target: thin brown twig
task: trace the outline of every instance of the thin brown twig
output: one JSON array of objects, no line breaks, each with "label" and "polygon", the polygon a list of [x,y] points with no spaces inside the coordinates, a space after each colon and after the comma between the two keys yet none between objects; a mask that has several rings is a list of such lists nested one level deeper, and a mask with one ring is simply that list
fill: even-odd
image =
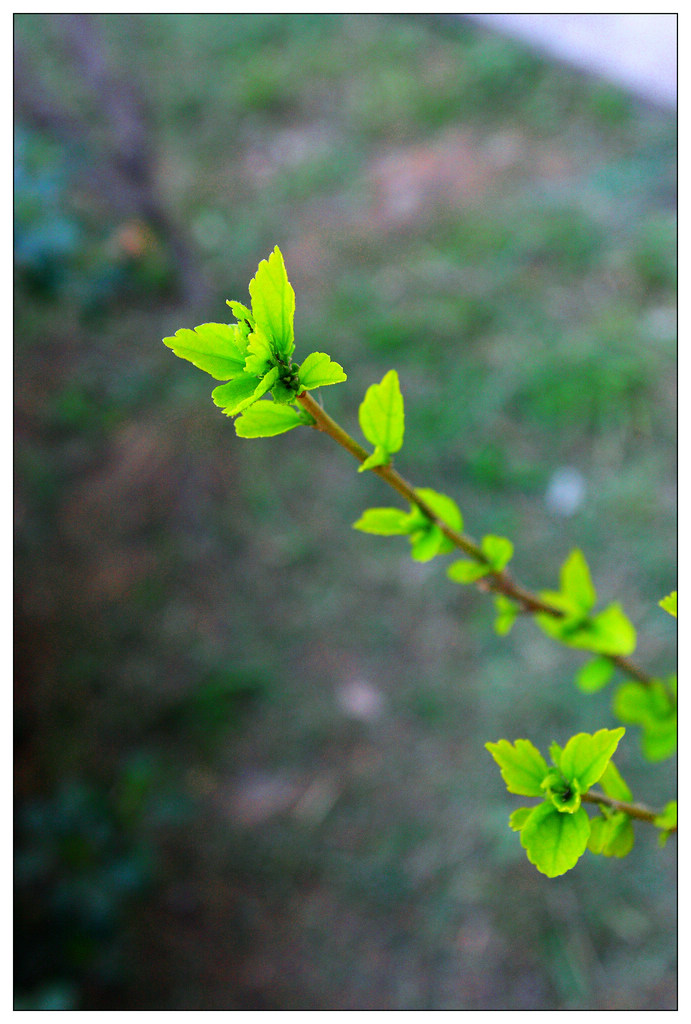
[{"label": "thin brown twig", "polygon": [[[456,547],[477,562],[489,565],[489,560],[477,543],[470,538],[449,526],[427,503],[407,481],[390,465],[372,467],[372,472],[379,476],[410,503],[414,505],[441,530],[444,535]],[[564,612],[516,582],[506,570],[498,571],[490,569],[488,576],[478,582],[479,588],[502,594],[517,603],[522,611],[531,614],[540,613],[559,618],[564,617]],[[329,435],[343,447],[361,464],[370,454],[336,422],[307,392],[303,392],[297,396],[297,400],[314,421],[312,427]],[[619,655],[607,655],[610,661],[626,674],[645,685],[651,685],[654,677],[629,659]]]}]

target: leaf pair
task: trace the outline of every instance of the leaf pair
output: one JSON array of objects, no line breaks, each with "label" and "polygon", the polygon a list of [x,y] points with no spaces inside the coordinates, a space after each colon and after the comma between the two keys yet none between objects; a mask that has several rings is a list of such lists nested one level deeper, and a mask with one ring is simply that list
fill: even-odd
[{"label": "leaf pair", "polygon": [[501,572],[512,558],[514,549],[513,544],[510,540],[504,537],[492,535],[486,535],[482,540],[480,546],[487,562],[474,561],[469,559],[461,559],[451,564],[447,571],[447,575],[452,581],[462,584],[469,584],[493,572]]},{"label": "leaf pair", "polygon": [[587,563],[581,551],[575,548],[560,569],[560,591],[542,591],[539,596],[563,613],[562,618],[543,613],[537,613],[534,620],[546,634],[568,646],[588,650],[594,653],[614,656],[631,654],[635,648],[636,640],[635,629],[617,602],[613,603],[598,613],[592,614],[597,598]]},{"label": "leaf pair", "polygon": [[[613,730],[602,729],[594,734],[580,733],[572,737],[563,749],[553,743],[550,748],[552,767],[548,766],[542,754],[529,740],[520,739],[511,744],[507,739],[485,745],[499,767],[509,793],[543,798],[538,806],[520,808],[510,816],[510,828],[520,832],[521,842],[531,863],[549,877],[556,877],[571,869],[586,850],[591,836],[591,821],[581,804],[581,798],[597,781],[623,791],[625,784],[610,761],[625,730],[620,728]],[[599,852],[612,848],[613,839],[599,837],[597,843],[603,847]]]},{"label": "leaf pair", "polygon": [[[189,361],[219,381],[227,381],[212,391],[213,400],[229,417],[244,413],[236,424],[236,432],[243,437],[273,436],[314,420],[300,409],[290,407],[300,392],[347,380],[343,368],[321,352],[310,353],[301,365],[293,362],[295,294],[288,280],[281,250],[276,246],[268,259],[261,261],[249,286],[251,309],[234,300],[227,301],[238,322],[234,324],[207,323],[192,330],[182,329],[162,340],[176,355]],[[261,407],[255,407],[259,400],[270,395],[277,407],[263,403]]]},{"label": "leaf pair", "polygon": [[[352,527],[363,532],[383,536],[403,535],[409,537],[411,546],[411,556],[417,561],[425,562],[440,554],[453,550],[454,545],[444,534],[438,522],[430,518],[416,505],[411,503],[409,514],[397,508],[368,508]],[[462,515],[455,502],[450,498],[431,489],[421,488],[415,492],[440,521],[460,533],[463,527]]]}]

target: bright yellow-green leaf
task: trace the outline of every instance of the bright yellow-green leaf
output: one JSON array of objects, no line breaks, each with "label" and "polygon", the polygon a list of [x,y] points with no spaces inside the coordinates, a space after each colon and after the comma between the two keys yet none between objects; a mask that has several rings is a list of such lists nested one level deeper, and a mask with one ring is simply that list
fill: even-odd
[{"label": "bright yellow-green leaf", "polygon": [[384,536],[405,535],[410,532],[410,514],[391,506],[384,508],[368,508],[357,521],[353,524],[353,528],[368,533]]},{"label": "bright yellow-green leaf", "polygon": [[236,434],[240,437],[246,438],[269,437],[278,435],[307,422],[307,414],[303,411],[299,412],[290,406],[276,403],[272,401],[258,401],[242,413],[235,421]]},{"label": "bright yellow-green leaf", "polygon": [[604,656],[599,656],[585,663],[578,672],[575,679],[577,686],[586,693],[594,693],[606,686],[614,674],[614,665],[611,660]]},{"label": "bright yellow-green leaf", "polygon": [[163,339],[163,343],[179,357],[185,359],[217,380],[222,381],[232,380],[244,373],[245,352],[244,343],[240,337],[236,326],[217,323],[207,323],[199,326],[192,330],[183,328],[177,331],[174,336]]},{"label": "bright yellow-green leaf", "polygon": [[363,433],[369,442],[391,455],[400,450],[403,442],[404,430],[404,406],[397,373],[394,369],[384,375],[380,384],[374,384],[369,387],[359,408],[359,422]]},{"label": "bright yellow-green leaf", "polygon": [[600,779],[620,740],[626,731],[622,726],[614,730],[602,729],[593,734],[580,733],[570,738],[560,755],[560,770],[567,779],[576,781],[579,785],[581,792],[585,792]]},{"label": "bright yellow-green leaf", "polygon": [[503,570],[513,556],[514,547],[512,542],[508,538],[492,535],[487,535],[482,538],[481,544],[481,548],[488,560],[492,569],[499,571]]},{"label": "bright yellow-green leaf", "polygon": [[592,853],[621,858],[627,855],[631,850],[634,844],[634,830],[630,817],[622,812],[615,812],[592,818],[590,822],[590,836],[588,842],[588,848]]},{"label": "bright yellow-green leaf", "polygon": [[491,571],[491,567],[485,564],[476,562],[466,559],[461,559],[453,563],[448,567],[447,572],[448,577],[453,581],[462,584],[469,584],[485,576]]},{"label": "bright yellow-green leaf", "polygon": [[516,810],[510,815],[509,822],[510,828],[514,831],[520,831],[529,817],[532,813],[534,809],[533,807],[523,807]]},{"label": "bright yellow-green leaf", "polygon": [[295,296],[294,291],[288,280],[282,253],[276,245],[268,259],[260,261],[256,274],[248,286],[252,302],[252,311],[257,327],[263,331],[276,354],[288,361],[294,349],[294,326]]},{"label": "bright yellow-green leaf", "polygon": [[512,744],[504,738],[495,743],[489,742],[484,745],[499,767],[503,778],[510,793],[527,796],[543,796],[542,783],[548,770],[547,764],[537,748],[528,739],[518,739]]},{"label": "bright yellow-green leaf", "polygon": [[664,610],[677,619],[677,591],[674,591],[659,601],[659,606]]},{"label": "bright yellow-green leaf", "polygon": [[572,814],[561,814],[551,803],[546,801],[536,807],[524,823],[520,833],[520,840],[531,863],[542,873],[549,877],[556,877],[573,868],[586,849],[590,832],[590,819],[582,806]]},{"label": "bright yellow-green leaf", "polygon": [[616,800],[627,802],[632,800],[632,795],[631,791],[621,775],[614,762],[610,760],[607,765],[604,772],[599,781],[599,783],[604,793]]},{"label": "bright yellow-green leaf", "polygon": [[334,384],[345,381],[347,377],[341,365],[333,361],[326,353],[314,352],[306,357],[299,369],[300,389],[305,390],[312,390],[320,387]]},{"label": "bright yellow-green leaf", "polygon": [[596,592],[592,582],[589,568],[582,552],[578,549],[574,549],[563,564],[560,571],[560,586],[562,593],[569,596],[580,609],[587,612],[593,607],[596,601]]}]

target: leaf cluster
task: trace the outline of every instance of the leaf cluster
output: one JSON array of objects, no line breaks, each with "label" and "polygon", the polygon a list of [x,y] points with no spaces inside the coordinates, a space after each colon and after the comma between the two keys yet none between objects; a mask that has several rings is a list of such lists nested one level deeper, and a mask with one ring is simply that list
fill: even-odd
[{"label": "leaf cluster", "polygon": [[632,794],[611,760],[625,729],[621,727],[613,730],[602,729],[593,734],[579,733],[569,739],[563,749],[554,742],[550,747],[551,767],[538,750],[528,739],[517,739],[513,744],[504,739],[485,745],[497,764],[510,794],[542,798],[540,804],[515,810],[509,820],[510,828],[520,833],[520,838],[529,860],[546,876],[555,877],[571,870],[585,850],[619,858],[629,852],[633,844],[633,830],[629,815],[602,804],[600,815],[591,820],[582,805],[582,797],[599,781],[604,792],[616,800],[630,800]]},{"label": "leaf cluster", "polygon": [[[300,364],[293,362],[295,295],[288,279],[282,254],[277,245],[268,259],[261,261],[249,286],[251,309],[234,299],[227,302],[236,319],[235,323],[207,323],[192,329],[182,329],[162,340],[178,356],[189,361],[219,381],[227,381],[212,391],[212,400],[227,416],[240,416],[236,423],[236,433],[244,438],[273,436],[313,421],[309,415],[296,404],[299,393],[347,380],[343,368],[324,353],[314,351]],[[273,400],[258,405],[260,398]]]},{"label": "leaf cluster", "polygon": [[636,644],[636,631],[618,603],[613,603],[597,613],[592,612],[598,598],[585,557],[579,549],[574,549],[563,564],[560,571],[560,589],[556,591],[542,591],[539,596],[545,601],[563,613],[559,618],[546,613],[537,613],[534,618],[538,626],[549,636],[568,646],[610,656],[627,656],[634,651]]},{"label": "leaf cluster", "polygon": [[[410,503],[410,513],[394,507],[368,508],[352,526],[362,532],[384,536],[400,535],[409,537],[412,558],[425,563],[440,554],[448,553],[454,549],[453,543],[444,533],[438,521],[424,513],[417,505]],[[455,502],[447,496],[428,488],[419,488],[414,492],[438,519],[457,532],[463,529],[463,520],[461,512]]]}]

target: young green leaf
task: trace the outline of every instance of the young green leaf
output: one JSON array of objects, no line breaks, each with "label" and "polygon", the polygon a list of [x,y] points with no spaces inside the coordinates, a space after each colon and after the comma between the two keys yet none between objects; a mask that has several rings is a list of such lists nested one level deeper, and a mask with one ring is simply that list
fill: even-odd
[{"label": "young green leaf", "polygon": [[256,273],[249,285],[253,314],[257,327],[262,330],[275,353],[285,361],[289,360],[294,348],[294,328],[295,296],[294,291],[288,280],[282,253],[277,245],[267,259],[260,262]]},{"label": "young green leaf", "polygon": [[372,508],[366,510],[353,526],[353,528],[368,533],[384,536],[405,535],[410,532],[410,514],[393,507],[388,508]]},{"label": "young green leaf", "polygon": [[671,757],[677,747],[677,710],[673,695],[664,685],[661,680],[654,680],[647,686],[632,680],[621,684],[615,694],[613,705],[614,713],[624,722],[641,726],[643,730],[643,752],[650,761],[656,762]]},{"label": "young green leaf", "polygon": [[[462,515],[456,503],[448,496],[428,488],[417,488],[416,493],[429,507],[432,512],[445,524],[459,533],[463,528],[463,520]],[[413,510],[420,517],[423,522],[429,522],[416,505]],[[449,541],[449,549],[453,550],[453,545]]]},{"label": "young green leaf", "polygon": [[499,767],[509,793],[527,796],[543,797],[542,783],[548,770],[547,764],[537,748],[528,739],[518,739],[512,744],[504,738],[495,743],[489,742],[484,745]]},{"label": "young green leaf", "polygon": [[247,374],[262,377],[274,366],[275,360],[269,339],[261,327],[257,326],[248,336],[247,343],[247,351],[244,369]]},{"label": "young green leaf", "polygon": [[592,853],[621,858],[627,855],[631,850],[634,844],[634,831],[630,817],[622,812],[609,812],[603,808],[603,815],[592,818],[590,822],[590,836],[588,842],[588,848]]},{"label": "young green leaf", "polygon": [[[431,519],[416,505],[411,505],[409,531],[411,542],[411,556],[418,561],[428,561],[436,556],[454,550],[454,545],[444,534],[438,524]],[[416,493],[434,515],[456,531],[462,530],[462,516],[455,502],[447,496],[428,488],[416,489]]]},{"label": "young green leaf", "polygon": [[508,538],[492,535],[486,535],[481,542],[481,549],[487,558],[492,569],[498,572],[504,569],[513,556],[514,547],[512,542]]},{"label": "young green leaf", "polygon": [[276,403],[272,401],[260,401],[245,410],[235,421],[235,429],[238,436],[244,438],[270,437],[283,433],[301,425],[310,422],[311,418],[303,411],[298,411],[290,406]]},{"label": "young green leaf", "polygon": [[520,831],[534,810],[534,807],[522,807],[511,813],[509,820],[509,827],[514,831]]},{"label": "young green leaf", "polygon": [[177,331],[174,336],[164,338],[162,342],[179,357],[189,361],[198,368],[208,373],[215,379],[221,381],[231,380],[244,373],[244,344],[238,333],[237,326],[217,323],[207,323],[199,326],[192,330],[184,328]]},{"label": "young green leaf", "polygon": [[658,602],[660,607],[674,617],[677,618],[677,591],[673,591]]},{"label": "young green leaf", "polygon": [[298,371],[301,390],[312,390],[324,386],[338,383],[348,379],[342,368],[338,363],[331,360],[327,354],[319,352],[313,352],[304,360]]},{"label": "young green leaf", "polygon": [[229,383],[218,387],[212,393],[212,398],[215,404],[222,408],[225,415],[232,416],[239,413],[267,394],[278,381],[280,372],[278,367],[273,366],[260,380],[256,377],[247,375]]},{"label": "young green leaf", "polygon": [[677,828],[677,801],[672,801],[667,803],[662,813],[655,818],[654,824],[662,830],[658,840],[660,846],[664,846],[671,832]]},{"label": "young green leaf", "polygon": [[252,399],[261,382],[256,376],[244,374],[235,379],[214,389],[212,395],[213,402],[222,409],[226,415],[234,415],[239,412],[246,401]]},{"label": "young green leaf", "polygon": [[549,877],[556,877],[573,868],[586,849],[590,832],[590,819],[582,806],[572,814],[561,814],[550,802],[546,801],[534,808],[521,830],[520,839],[530,861],[539,871]]},{"label": "young green leaf", "polygon": [[441,530],[436,524],[430,523],[423,528],[411,533],[411,555],[414,560],[422,562],[429,561],[447,549],[448,542]]},{"label": "young green leaf", "polygon": [[614,762],[610,760],[607,765],[604,772],[599,781],[600,786],[605,794],[616,800],[627,802],[632,800],[632,794],[630,789],[622,777]]},{"label": "young green leaf", "polygon": [[576,685],[585,693],[594,693],[606,686],[613,676],[615,668],[611,660],[603,656],[599,656],[585,663],[578,672],[575,678]]},{"label": "young green leaf", "polygon": [[561,754],[560,761],[560,770],[567,779],[577,783],[582,793],[587,791],[600,779],[620,740],[626,731],[622,726],[614,730],[602,729],[593,734],[580,733],[574,736],[568,741]]},{"label": "young green leaf", "polygon": [[376,462],[371,462],[372,456],[361,465],[360,470],[383,464],[390,461],[390,457],[402,447],[404,432],[404,406],[397,373],[394,369],[385,374],[380,383],[371,385],[367,390],[365,397],[359,408],[359,421],[363,434],[375,447]]},{"label": "young green leaf", "polygon": [[581,805],[581,790],[577,780],[568,780],[559,769],[555,767],[549,770],[542,783],[542,788],[545,792],[545,796],[560,813],[574,814]]},{"label": "young green leaf", "polygon": [[239,324],[244,324],[248,333],[254,329],[255,323],[254,317],[250,309],[243,304],[235,300],[226,300],[226,304],[230,307]]},{"label": "young green leaf", "polygon": [[503,595],[496,595],[494,602],[497,615],[494,624],[494,628],[496,633],[501,636],[507,635],[511,630],[519,612],[519,606],[508,598]]},{"label": "young green leaf", "polygon": [[563,564],[560,571],[560,584],[561,592],[571,600],[576,608],[586,612],[590,611],[595,604],[597,595],[591,579],[589,568],[582,552],[578,549],[574,549]]},{"label": "young green leaf", "polygon": [[[614,603],[592,617],[583,612],[566,613],[565,617],[559,618],[543,613],[537,613],[534,617],[535,622],[546,634],[567,646],[587,650],[598,654],[619,655],[628,656],[636,647],[636,634],[635,629],[618,604]],[[560,607],[552,592],[542,592],[541,597]]]},{"label": "young green leaf", "polygon": [[447,569],[447,575],[450,580],[462,584],[469,584],[487,575],[491,570],[491,566],[481,563],[472,561],[468,559],[463,559],[453,562]]}]

